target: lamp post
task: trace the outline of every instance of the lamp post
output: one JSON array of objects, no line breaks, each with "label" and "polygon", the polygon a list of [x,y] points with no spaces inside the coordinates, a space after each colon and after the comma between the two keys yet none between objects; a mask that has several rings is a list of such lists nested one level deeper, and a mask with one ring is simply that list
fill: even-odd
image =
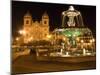
[{"label": "lamp post", "polygon": [[18,32],[21,36],[24,42],[24,43],[28,41],[28,39],[26,37],[26,30],[19,30]]},{"label": "lamp post", "polygon": [[19,37],[17,37],[16,40],[17,42],[19,39]]},{"label": "lamp post", "polygon": [[17,45],[21,44],[20,43],[20,39],[21,38],[17,37],[15,38],[16,44]]}]

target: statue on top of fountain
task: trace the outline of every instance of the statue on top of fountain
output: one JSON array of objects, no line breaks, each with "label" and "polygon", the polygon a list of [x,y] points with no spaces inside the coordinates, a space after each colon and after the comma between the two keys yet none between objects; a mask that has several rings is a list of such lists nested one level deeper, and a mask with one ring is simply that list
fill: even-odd
[{"label": "statue on top of fountain", "polygon": [[73,6],[70,6],[68,10],[63,12],[62,13],[63,17],[62,22],[62,27],[80,27],[84,26],[83,22],[82,17],[79,11],[75,10]]}]

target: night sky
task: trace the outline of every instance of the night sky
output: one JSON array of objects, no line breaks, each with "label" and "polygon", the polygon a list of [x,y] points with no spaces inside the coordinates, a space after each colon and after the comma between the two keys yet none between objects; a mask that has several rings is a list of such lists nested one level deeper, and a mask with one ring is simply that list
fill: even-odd
[{"label": "night sky", "polygon": [[[60,4],[50,3],[46,3],[30,2],[12,1],[12,14],[11,12],[12,16],[12,36],[14,37],[18,36],[18,32],[17,31],[21,29],[22,29],[23,23],[23,17],[27,12],[28,10],[32,16],[34,22],[36,20],[40,21],[42,16],[45,11],[48,13],[50,20],[50,30],[52,31],[53,29],[57,27],[61,27],[62,19],[61,21],[62,16],[61,15],[62,11],[64,11],[68,9],[71,4]],[[95,37],[96,29],[96,6],[91,6],[77,5],[73,5],[76,10],[80,11],[83,17],[83,21],[85,26],[89,27],[92,31]]]}]

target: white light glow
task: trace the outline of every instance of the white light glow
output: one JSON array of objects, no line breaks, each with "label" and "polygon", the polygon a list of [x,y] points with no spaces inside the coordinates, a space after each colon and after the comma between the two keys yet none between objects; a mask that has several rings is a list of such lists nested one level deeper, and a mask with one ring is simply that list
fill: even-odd
[{"label": "white light glow", "polygon": [[16,40],[17,42],[19,39],[19,37],[17,37]]},{"label": "white light glow", "polygon": [[19,32],[18,30],[19,34],[24,35],[26,34],[26,31],[24,30],[19,30]]},{"label": "white light glow", "polygon": [[81,44],[82,43],[85,41],[81,40]]},{"label": "white light glow", "polygon": [[75,10],[73,6],[70,6],[68,10],[74,11]]}]

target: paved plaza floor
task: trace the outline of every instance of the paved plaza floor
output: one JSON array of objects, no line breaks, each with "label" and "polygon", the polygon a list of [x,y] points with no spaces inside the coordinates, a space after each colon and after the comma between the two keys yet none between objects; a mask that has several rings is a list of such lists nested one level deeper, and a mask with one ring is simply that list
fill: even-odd
[{"label": "paved plaza floor", "polygon": [[84,70],[95,69],[96,67],[96,62],[95,61],[89,62],[75,63],[68,63],[54,62],[49,62],[37,61],[36,58],[35,54],[31,54],[29,55],[21,56],[17,58],[17,59],[12,62],[12,67],[11,65],[12,69],[12,73],[15,74],[19,74],[23,73],[21,74],[26,73],[34,73],[47,72],[62,71],[67,71],[80,70]]}]

